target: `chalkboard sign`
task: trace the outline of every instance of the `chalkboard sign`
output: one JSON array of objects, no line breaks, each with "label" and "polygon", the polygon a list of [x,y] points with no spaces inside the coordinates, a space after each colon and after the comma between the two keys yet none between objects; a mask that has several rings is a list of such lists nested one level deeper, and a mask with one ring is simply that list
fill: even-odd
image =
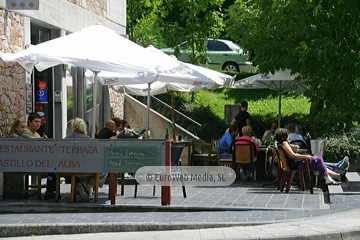
[{"label": "chalkboard sign", "polygon": [[140,168],[144,166],[161,166],[161,155],[160,146],[105,146],[105,170],[111,172],[125,172],[123,171],[134,172]]}]

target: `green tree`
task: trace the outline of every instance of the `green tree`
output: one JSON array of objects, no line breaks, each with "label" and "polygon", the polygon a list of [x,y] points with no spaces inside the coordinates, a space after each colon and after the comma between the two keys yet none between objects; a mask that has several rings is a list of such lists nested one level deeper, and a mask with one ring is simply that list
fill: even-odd
[{"label": "green tree", "polygon": [[142,46],[146,47],[150,45],[153,45],[158,48],[162,48],[166,46],[161,35],[161,28],[159,24],[159,20],[161,16],[161,12],[162,0],[155,1],[153,0],[127,0],[127,32],[129,36],[129,39],[133,41]]},{"label": "green tree", "polygon": [[260,71],[265,73],[283,69],[290,69],[301,74],[298,80],[304,80],[311,88],[305,93],[310,98],[312,103],[310,124],[314,127],[317,132],[347,130],[355,124],[359,117],[359,103],[360,49],[359,33],[360,29],[360,18],[359,14],[360,6],[357,0],[341,0],[335,1],[313,0],[239,0],[229,9],[228,34],[232,39],[236,39],[245,49],[253,49],[256,55],[253,60],[259,64]]},{"label": "green tree", "polygon": [[190,58],[191,63],[198,65],[202,62],[207,62],[208,59],[205,53],[207,49],[204,39],[211,38],[218,38],[222,30],[224,25],[222,20],[221,7],[224,0],[167,0],[163,0],[163,8],[164,14],[162,18],[163,35],[166,45],[175,47],[175,54],[179,56],[179,48],[178,44],[185,41],[189,41],[188,48],[191,51]]}]

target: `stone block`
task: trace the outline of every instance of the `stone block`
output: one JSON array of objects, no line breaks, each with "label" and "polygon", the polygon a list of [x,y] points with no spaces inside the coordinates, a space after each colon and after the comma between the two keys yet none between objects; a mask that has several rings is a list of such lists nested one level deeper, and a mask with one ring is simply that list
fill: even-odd
[{"label": "stone block", "polygon": [[348,188],[351,190],[349,191],[360,191],[360,177],[358,173],[356,172],[348,172],[346,175],[347,180],[346,180]]}]

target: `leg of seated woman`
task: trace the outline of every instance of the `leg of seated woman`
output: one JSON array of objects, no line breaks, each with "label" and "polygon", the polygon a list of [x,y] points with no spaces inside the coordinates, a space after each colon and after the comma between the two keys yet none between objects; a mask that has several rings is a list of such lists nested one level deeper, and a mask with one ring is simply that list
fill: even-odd
[{"label": "leg of seated woman", "polygon": [[336,179],[341,180],[341,176],[340,173],[337,173],[329,169],[328,168],[328,173],[331,178],[335,178]]},{"label": "leg of seated woman", "polygon": [[[319,156],[313,156],[309,161],[309,166],[311,170],[313,170],[318,171],[320,176],[324,177],[327,184],[328,184],[334,181],[333,180],[332,177],[336,178],[340,177],[340,174],[338,174],[332,171],[327,169],[325,164],[323,158]],[[306,165],[305,160],[302,162],[301,162],[298,169],[305,169],[306,167]]]},{"label": "leg of seated woman", "polygon": [[[309,160],[309,164],[310,170],[317,171],[319,172],[319,175],[323,177],[328,175],[328,172],[324,162],[322,158],[323,157],[318,156],[314,156]],[[298,168],[299,169],[301,170],[306,168],[306,164],[305,160],[301,162]]]}]

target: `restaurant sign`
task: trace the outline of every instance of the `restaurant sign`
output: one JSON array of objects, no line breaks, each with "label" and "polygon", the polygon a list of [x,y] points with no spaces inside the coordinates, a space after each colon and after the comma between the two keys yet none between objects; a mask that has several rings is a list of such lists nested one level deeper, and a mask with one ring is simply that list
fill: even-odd
[{"label": "restaurant sign", "polygon": [[[111,160],[120,166],[106,169],[115,172],[135,171],[144,165],[131,164],[131,161],[135,162],[140,160],[139,156],[153,152],[156,153],[152,159],[156,164],[163,165],[165,162],[165,141],[163,140],[113,140],[98,140],[91,139],[87,140],[73,139],[63,139],[59,140],[53,139],[0,139],[0,172],[94,172],[105,172],[105,160],[111,155]],[[128,164],[120,164],[123,158],[126,158]],[[122,153],[118,158],[115,153]],[[145,161],[145,166],[149,161]],[[111,150],[111,153],[106,152]]]}]

